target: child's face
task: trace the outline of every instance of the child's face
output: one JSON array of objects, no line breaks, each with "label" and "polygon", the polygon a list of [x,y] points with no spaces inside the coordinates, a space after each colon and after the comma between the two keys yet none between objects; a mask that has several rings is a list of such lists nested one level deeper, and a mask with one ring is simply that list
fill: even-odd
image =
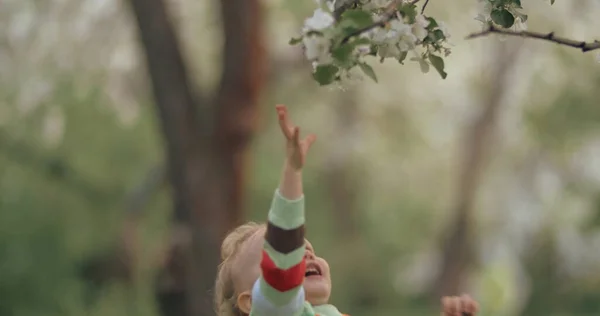
[{"label": "child's face", "polygon": [[326,260],[316,255],[311,243],[306,239],[306,251],[305,255],[306,261],[306,270],[305,279],[303,284],[307,300],[313,305],[318,305],[325,304],[328,302],[331,290],[330,268]]},{"label": "child's face", "polygon": [[[306,262],[306,276],[303,284],[307,301],[314,305],[319,305],[326,304],[329,300],[331,289],[330,269],[326,260],[316,255],[311,243],[306,240],[306,250],[305,254]],[[241,269],[239,274],[240,278],[235,280],[236,282],[238,293],[242,293],[246,291],[250,291],[253,284],[258,278],[260,274],[260,265],[265,230],[261,229],[246,241],[242,251],[239,255],[237,265]]]}]

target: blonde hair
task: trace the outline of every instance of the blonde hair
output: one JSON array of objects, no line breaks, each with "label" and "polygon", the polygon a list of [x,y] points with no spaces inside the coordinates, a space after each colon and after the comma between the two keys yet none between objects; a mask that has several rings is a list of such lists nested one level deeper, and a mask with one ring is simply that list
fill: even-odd
[{"label": "blonde hair", "polygon": [[237,300],[233,278],[232,268],[234,261],[240,250],[243,243],[247,240],[265,225],[253,222],[249,222],[236,228],[227,235],[222,244],[221,249],[221,258],[222,262],[219,266],[215,286],[215,307],[217,316],[239,316],[243,315],[237,307]]}]

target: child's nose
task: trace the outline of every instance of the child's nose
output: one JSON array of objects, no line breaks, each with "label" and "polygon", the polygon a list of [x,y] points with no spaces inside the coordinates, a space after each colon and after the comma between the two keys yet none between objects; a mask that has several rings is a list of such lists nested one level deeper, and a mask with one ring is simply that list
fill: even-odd
[{"label": "child's nose", "polygon": [[315,256],[313,255],[315,254],[308,250],[306,250],[304,256],[305,260],[314,260]]}]

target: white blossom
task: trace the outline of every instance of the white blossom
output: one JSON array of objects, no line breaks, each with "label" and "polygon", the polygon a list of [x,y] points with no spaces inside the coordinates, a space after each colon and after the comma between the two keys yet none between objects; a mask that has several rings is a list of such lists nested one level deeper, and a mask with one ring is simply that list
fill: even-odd
[{"label": "white blossom", "polygon": [[358,45],[355,49],[355,50],[358,55],[366,55],[370,53],[371,49],[369,45]]},{"label": "white blossom", "polygon": [[386,40],[388,32],[386,29],[382,28],[377,28],[372,31],[372,38],[371,38],[374,43],[379,44],[384,43]]},{"label": "white blossom", "polygon": [[320,8],[317,8],[314,12],[313,16],[305,20],[304,27],[304,31],[305,33],[312,30],[321,31],[326,29],[330,27],[334,24],[335,20],[331,14],[327,12]]},{"label": "white blossom", "polygon": [[490,17],[492,9],[492,7],[491,3],[487,0],[479,0],[478,3],[478,13],[475,19],[485,24],[486,24],[491,21],[491,17]]},{"label": "white blossom", "polygon": [[398,20],[393,20],[390,24],[391,29],[390,30],[393,34],[394,39],[396,40],[401,51],[407,51],[414,48],[417,38],[412,32],[411,27]]},{"label": "white blossom", "polygon": [[515,31],[518,32],[527,30],[527,26],[525,22],[521,22],[523,21],[519,18],[518,17],[515,21],[514,26],[513,26]]},{"label": "white blossom", "polygon": [[415,43],[417,39],[412,33],[401,36],[401,39],[398,44],[400,50],[403,52],[409,51],[411,49],[415,48]]},{"label": "white blossom", "polygon": [[327,64],[332,62],[332,58],[330,54],[331,42],[328,38],[322,36],[316,35],[312,35],[303,37],[304,51],[306,58],[310,61],[314,61],[318,64]]},{"label": "white blossom", "polygon": [[412,27],[412,32],[416,37],[419,41],[421,41],[427,37],[428,33],[427,26],[429,26],[430,22],[422,15],[418,15],[416,18],[415,22]]},{"label": "white blossom", "polygon": [[401,53],[414,48],[417,41],[417,37],[412,32],[411,26],[408,25],[399,20],[392,20],[389,24],[389,29],[378,29],[373,35],[372,41],[381,46],[379,50],[379,55],[384,58],[391,57],[398,57]]},{"label": "white blossom", "polygon": [[417,41],[417,37],[412,33],[411,27],[399,21],[396,20],[391,22],[397,22],[395,23],[391,23],[392,30],[397,31],[398,46],[402,52],[407,51],[414,48]]}]

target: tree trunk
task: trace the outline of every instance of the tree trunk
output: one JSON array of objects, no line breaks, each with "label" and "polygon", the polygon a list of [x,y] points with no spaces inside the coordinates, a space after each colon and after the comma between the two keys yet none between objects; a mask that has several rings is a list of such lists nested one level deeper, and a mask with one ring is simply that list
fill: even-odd
[{"label": "tree trunk", "polygon": [[227,202],[226,206],[229,211],[228,230],[240,224],[244,218],[243,213],[244,189],[249,150],[249,146],[256,131],[261,95],[266,80],[267,62],[264,40],[263,20],[263,8],[260,0],[220,0],[223,34],[225,40],[223,54],[222,75],[216,98],[216,122],[214,143],[220,160],[224,165],[224,185],[223,189],[226,190]]},{"label": "tree trunk", "polygon": [[[213,314],[212,301],[208,295],[212,290],[219,260],[220,243],[226,232],[243,219],[244,179],[248,148],[256,127],[257,106],[264,83],[265,53],[262,40],[261,6],[258,0],[220,0],[225,40],[222,80],[214,101],[200,105],[196,97],[200,95],[191,84],[179,47],[179,43],[163,0],[130,0],[145,52],[148,70],[167,148],[167,157],[176,221],[191,224],[191,246],[183,257],[184,264],[185,285],[173,288],[185,288],[187,300],[167,295],[171,304],[165,304],[163,312],[172,315],[182,315],[181,302],[188,304],[187,315],[196,316]],[[170,266],[178,258],[171,258]]]},{"label": "tree trunk", "polygon": [[468,272],[475,260],[475,244],[473,240],[474,204],[476,199],[477,185],[487,158],[486,154],[492,144],[490,141],[497,118],[507,87],[511,70],[518,50],[506,43],[502,43],[495,46],[497,53],[494,69],[489,81],[489,89],[483,101],[484,109],[467,130],[465,146],[463,151],[464,155],[460,168],[461,171],[457,185],[456,204],[453,209],[452,218],[442,241],[442,248],[443,254],[442,269],[435,284],[434,292],[437,297],[447,295],[455,295],[460,294]]},{"label": "tree trunk", "polygon": [[[205,118],[210,116],[210,108],[198,104],[184,62],[179,46],[179,42],[162,0],[130,0],[145,53],[148,71],[151,79],[153,92],[166,144],[167,160],[176,220],[182,222],[191,222],[193,235],[192,250],[187,268],[190,282],[190,289],[187,293],[188,297],[194,297],[194,300],[188,300],[190,315],[209,315],[212,310],[212,303],[205,294],[211,289],[219,258],[218,250],[220,238],[223,233],[223,222],[227,215],[219,189],[221,183],[210,183],[217,180],[218,169],[215,165],[218,161],[212,154],[210,139],[210,130],[200,123],[199,110],[203,112]],[[202,260],[197,260],[200,256],[195,253],[202,253]]]}]

